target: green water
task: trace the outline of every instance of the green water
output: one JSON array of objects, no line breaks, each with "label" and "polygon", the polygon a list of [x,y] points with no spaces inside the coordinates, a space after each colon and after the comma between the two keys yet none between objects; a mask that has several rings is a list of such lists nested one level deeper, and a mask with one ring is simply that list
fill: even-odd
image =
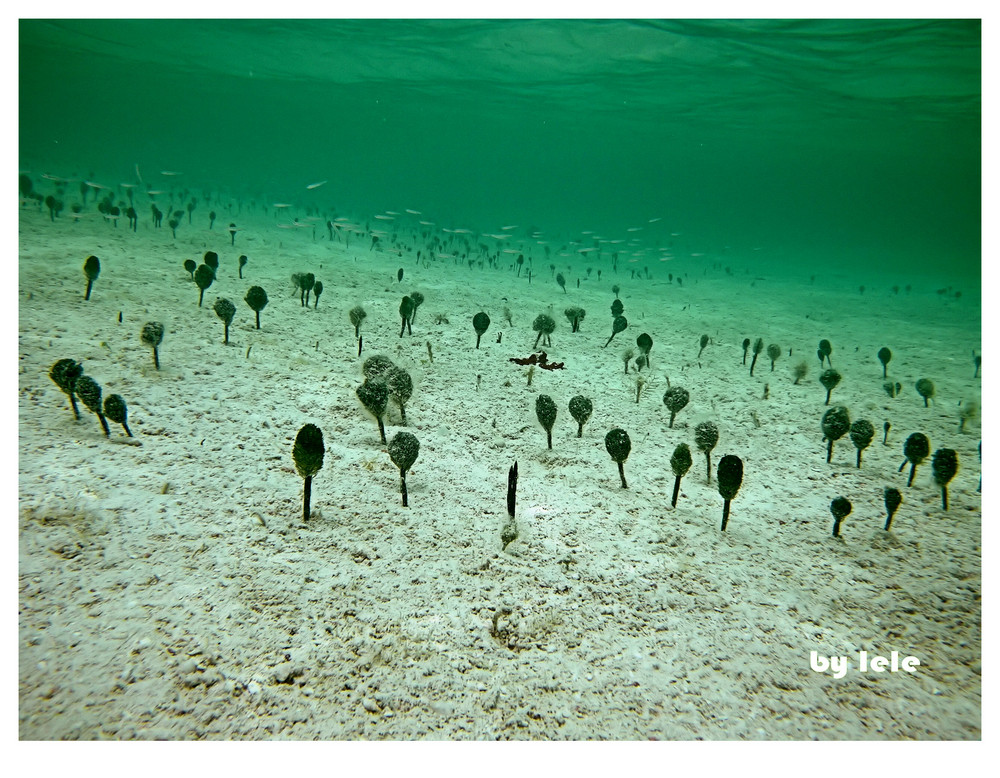
[{"label": "green water", "polygon": [[980,274],[981,28],[979,21],[834,20],[794,21],[43,21],[20,22],[20,168],[107,183],[134,182],[137,164],[149,186],[163,185],[159,170],[182,171],[184,186],[336,213],[371,214],[387,209],[418,209],[441,225],[487,231],[518,223],[570,238],[589,230],[609,238],[639,238],[650,252],[672,247],[715,255],[756,253],[765,261],[949,275],[973,283]]}]

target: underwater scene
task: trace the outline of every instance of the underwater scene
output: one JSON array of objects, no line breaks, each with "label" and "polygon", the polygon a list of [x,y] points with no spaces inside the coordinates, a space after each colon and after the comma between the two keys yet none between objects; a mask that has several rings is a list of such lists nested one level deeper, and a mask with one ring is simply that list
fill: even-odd
[{"label": "underwater scene", "polygon": [[974,740],[981,739],[981,23],[977,20],[418,20],[23,20],[19,21],[18,406],[19,738],[26,740]]}]

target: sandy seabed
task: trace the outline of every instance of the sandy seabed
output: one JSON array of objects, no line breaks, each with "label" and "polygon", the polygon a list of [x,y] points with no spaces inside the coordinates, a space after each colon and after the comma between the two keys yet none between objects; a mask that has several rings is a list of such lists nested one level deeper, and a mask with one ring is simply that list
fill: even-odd
[{"label": "sandy seabed", "polygon": [[[143,217],[137,234],[90,217],[77,220],[21,209],[19,264],[19,732],[21,739],[977,739],[981,733],[981,515],[978,417],[959,434],[959,406],[980,398],[971,355],[981,347],[978,290],[938,295],[949,279],[852,277],[826,265],[795,279],[738,259],[692,258],[651,267],[652,280],[633,278],[625,260],[613,275],[608,258],[556,259],[569,279],[565,293],[539,258],[530,284],[503,254],[500,269],[369,248],[370,238],[331,244],[324,230],[281,230],[262,216],[243,216],[234,247],[219,222],[154,230]],[[404,427],[420,440],[420,455],[407,477],[409,508],[401,507],[398,472],[355,395],[365,356],[385,354],[415,379]],[[110,440],[83,405],[79,422],[47,371],[62,358],[76,358],[105,391],[126,398],[133,440],[113,423]],[[820,424],[825,408],[815,349],[821,337],[833,342],[832,362],[844,375],[832,398],[877,428],[859,470],[850,438],[838,440],[829,465]],[[711,467],[726,453],[741,457],[745,474],[725,532],[720,531],[722,500],[694,443],[693,427],[707,418],[721,429]],[[946,513],[927,458],[907,488],[902,442],[918,430],[960,457]],[[312,487],[312,516],[302,520],[302,487],[290,454],[297,431],[308,422],[322,428],[327,454]],[[533,373],[509,361],[535,351],[531,322],[544,311],[558,322],[547,355],[566,368]],[[202,305],[182,261],[217,250],[222,266]],[[519,466],[517,539],[502,551],[508,468]],[[744,336],[783,346],[773,373],[764,354],[752,378],[741,360]],[[632,436],[624,490],[603,438],[618,425]],[[621,353],[642,331],[652,335],[651,370],[625,372]],[[916,672],[858,670],[860,653],[919,658]],[[325,287],[316,308],[303,308],[289,277],[312,271]],[[671,454],[683,441],[695,454],[673,509]],[[550,394],[558,408],[551,451],[534,413],[538,395]],[[619,283],[629,327],[608,345],[612,283]],[[148,320],[165,324],[159,371],[138,334]],[[580,438],[566,405],[576,393],[591,397],[595,409]],[[691,393],[671,430],[662,398],[669,381]],[[810,669],[811,651],[851,660],[843,678]],[[841,494],[854,504],[838,539],[831,536],[830,501]],[[409,335],[399,336],[401,296],[424,293]],[[220,296],[237,304],[228,346],[212,304]],[[259,331],[243,298],[251,284],[268,290]],[[900,397],[887,396],[876,351],[892,348],[889,376],[904,386]],[[346,312],[357,304],[367,309],[362,358]],[[883,489],[900,488],[903,505],[886,533]],[[87,302],[82,264],[92,253],[103,269]],[[481,309],[493,319],[478,351],[470,320]],[[912,387],[921,376],[935,381],[937,398],[927,408]],[[561,311],[572,304],[588,311],[574,334]],[[389,403],[387,436],[403,429],[398,409]],[[794,386],[791,367],[804,359],[810,373]],[[235,260],[250,257],[241,281]],[[700,335],[713,339],[698,357]]]}]

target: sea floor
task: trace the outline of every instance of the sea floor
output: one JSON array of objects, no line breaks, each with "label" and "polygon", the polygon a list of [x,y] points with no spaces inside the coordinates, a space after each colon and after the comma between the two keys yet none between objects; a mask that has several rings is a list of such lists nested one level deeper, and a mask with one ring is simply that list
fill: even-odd
[{"label": "sea floor", "polygon": [[[499,268],[368,247],[371,239],[331,244],[324,230],[279,230],[272,220],[244,216],[233,247],[221,224],[129,231],[90,216],[77,222],[22,208],[18,270],[19,732],[21,739],[499,739],[967,740],[981,737],[981,511],[978,415],[959,432],[960,408],[980,398],[971,355],[981,348],[979,290],[948,279],[857,277],[824,265],[792,277],[737,258],[687,258],[633,274],[624,260],[614,274],[607,258],[565,261],[566,292],[541,259],[530,283],[504,254]],[[365,357],[379,352],[410,372],[414,385],[404,424],[392,402],[385,417],[387,437],[404,428],[420,439],[419,457],[407,476],[409,507],[401,507],[399,474],[355,394]],[[133,439],[112,422],[110,439],[83,405],[79,421],[47,371],[63,358],[74,358],[109,393],[125,397]],[[857,469],[855,446],[844,436],[827,464],[821,422],[826,406],[815,347],[824,337],[833,343],[832,363],[844,376],[831,399],[873,423],[877,434]],[[960,464],[945,512],[928,457],[908,487],[902,444],[915,431],[957,452]],[[297,431],[308,422],[323,430],[326,460],[312,483],[312,516],[302,519],[302,481],[290,455]],[[741,457],[745,474],[724,533],[714,468],[725,453]],[[532,321],[547,311],[558,325],[545,352],[562,370],[530,370],[509,361],[535,353]],[[182,261],[217,250],[222,265],[202,304]],[[518,462],[517,538],[503,550],[508,470]],[[615,426],[631,437],[624,490],[603,438]],[[861,653],[919,659],[915,672],[859,670]],[[719,425],[710,481],[692,430],[704,419]],[[751,378],[741,344],[746,337],[782,346],[773,370],[764,353]],[[673,509],[671,456],[679,443],[688,443],[694,459]],[[638,374],[621,356],[643,331],[652,335],[651,367]],[[304,308],[290,277],[312,271],[325,287],[316,307]],[[149,320],[165,324],[159,370],[138,333]],[[662,398],[668,386],[684,386],[691,398],[670,429]],[[426,296],[407,333],[400,338],[399,299],[414,290]],[[534,409],[542,393],[558,405],[550,450]],[[577,393],[592,398],[594,412],[579,437],[567,403]],[[270,299],[257,330],[243,296],[252,284],[264,287]],[[843,678],[810,669],[811,652],[850,660]],[[612,284],[618,284],[628,327],[610,342]],[[212,304],[220,296],[238,307],[227,344]],[[839,495],[854,504],[836,539],[829,505]],[[103,269],[87,302],[82,264],[92,253]],[[893,485],[904,496],[887,533],[883,491]],[[888,396],[876,352],[891,347],[888,375],[903,392]],[[365,307],[361,358],[347,310]],[[471,320],[479,310],[493,320],[477,350]],[[572,304],[587,309],[579,332],[572,333],[562,310]],[[927,408],[913,386],[923,376],[935,381],[936,395]],[[797,386],[791,369],[802,360],[809,371]],[[240,280],[236,257],[250,257]]]}]

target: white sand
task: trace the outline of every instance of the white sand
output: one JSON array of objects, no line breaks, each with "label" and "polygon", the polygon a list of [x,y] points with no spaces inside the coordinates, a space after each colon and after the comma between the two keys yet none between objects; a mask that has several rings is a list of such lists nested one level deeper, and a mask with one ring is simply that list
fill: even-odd
[{"label": "white sand", "polygon": [[[791,280],[731,257],[732,277],[706,257],[671,263],[685,285],[611,275],[608,258],[575,260],[565,295],[538,258],[534,281],[442,260],[430,264],[326,241],[326,230],[280,230],[269,219],[244,217],[233,249],[220,216],[212,233],[202,226],[151,230],[144,208],[138,235],[90,217],[77,223],[22,209],[19,273],[19,733],[24,739],[972,739],[980,737],[981,656],[979,418],[958,435],[958,403],[979,398],[970,352],[981,347],[977,290],[966,288],[960,301],[934,293],[948,279],[850,277],[824,265]],[[361,375],[348,308],[365,306],[365,356],[382,352],[412,372],[416,387],[406,417],[422,448],[408,479],[410,508],[400,506],[398,474],[354,394]],[[61,358],[77,358],[105,391],[126,398],[135,446],[114,423],[110,441],[83,405],[79,422],[47,372]],[[878,431],[859,471],[850,439],[839,440],[827,465],[820,423],[825,408],[815,348],[827,337],[844,380],[832,396]],[[746,470],[726,533],[720,531],[722,500],[693,441],[693,428],[703,418],[717,421],[722,435],[712,459],[738,454]],[[905,436],[917,431],[958,452],[960,466],[945,514],[927,459],[909,489],[899,468]],[[290,456],[296,432],[309,421],[325,433],[326,463],[313,482],[311,520],[301,519],[302,483]],[[551,304],[557,324],[548,357],[566,364],[564,371],[536,371],[532,386],[510,358],[532,354],[531,321]],[[643,331],[654,337],[649,385],[636,405],[634,371],[625,376],[620,354]],[[201,309],[182,260],[219,251],[221,270]],[[917,673],[860,673],[856,665],[859,651],[918,657]],[[742,365],[741,340],[760,336],[785,350],[773,374],[762,357],[752,379]],[[518,539],[501,553],[508,467],[519,462]],[[615,425],[632,438],[625,491],[602,440]],[[310,271],[326,286],[317,309],[302,310],[289,278]],[[559,409],[550,452],[533,410],[538,393],[551,394]],[[681,441],[695,454],[674,510],[670,456]],[[853,666],[841,680],[809,669],[810,651],[850,657]],[[620,283],[629,327],[605,350],[614,282]],[[426,295],[410,335],[399,338],[399,298],[416,289]],[[692,395],[671,431],[662,400],[667,377]],[[166,324],[159,372],[138,333],[147,320]],[[566,405],[577,392],[593,398],[594,412],[580,440]],[[256,283],[271,297],[258,332],[242,296]],[[830,500],[842,494],[854,503],[839,540],[831,537]],[[222,295],[238,306],[228,347],[211,304]],[[885,395],[876,351],[891,347],[890,376],[905,386],[899,399]],[[884,532],[883,488],[894,484],[904,493],[891,533]],[[103,265],[90,302],[84,302],[83,260],[93,252]],[[912,387],[924,375],[935,381],[938,398],[926,409]],[[581,331],[573,335],[561,311],[572,303],[588,309]],[[477,352],[470,320],[481,309],[493,320]],[[810,369],[801,386],[792,386],[791,367],[804,359]],[[398,410],[389,406],[387,435],[400,430]],[[235,262],[240,252],[250,257],[241,282]],[[701,333],[715,341],[696,359]],[[888,447],[881,444],[884,420],[892,421]]]}]

